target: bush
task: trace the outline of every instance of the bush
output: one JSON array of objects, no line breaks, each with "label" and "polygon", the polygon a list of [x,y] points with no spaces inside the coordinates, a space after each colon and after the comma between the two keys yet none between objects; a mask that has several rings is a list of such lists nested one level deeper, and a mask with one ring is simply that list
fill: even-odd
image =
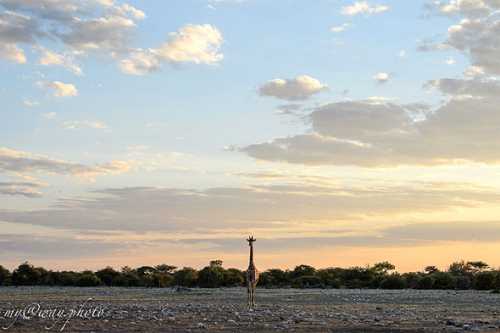
[{"label": "bush", "polygon": [[110,268],[109,266],[105,268],[100,270],[95,273],[98,278],[107,286],[111,286],[114,285],[115,280],[119,277],[120,273],[115,270],[111,267]]},{"label": "bush", "polygon": [[480,290],[491,290],[496,288],[495,284],[497,276],[494,272],[480,272],[475,275],[474,284],[474,288]]},{"label": "bush", "polygon": [[284,271],[280,269],[270,269],[265,272],[261,273],[259,280],[259,286],[272,287],[282,287],[291,285],[290,277],[290,273],[288,271]]},{"label": "bush", "polygon": [[223,285],[227,287],[230,287],[243,286],[245,282],[245,276],[243,272],[237,269],[233,268],[228,269],[224,271]]},{"label": "bush", "polygon": [[189,287],[193,287],[197,285],[196,284],[198,279],[198,271],[192,268],[188,267],[184,267],[184,268],[174,273],[174,283],[179,286]]},{"label": "bush", "polygon": [[442,272],[438,272],[431,274],[434,279],[433,289],[455,289],[456,287],[456,280],[454,276],[450,273]]},{"label": "bush", "polygon": [[20,264],[13,272],[12,275],[12,283],[15,285],[38,285],[40,281],[41,273],[39,270],[35,269],[35,267],[27,262]]},{"label": "bush", "polygon": [[315,275],[320,278],[322,283],[325,287],[334,288],[340,288],[342,284],[341,281],[341,271],[337,268],[327,268],[325,269],[321,269],[317,271]]},{"label": "bush", "polygon": [[419,281],[422,277],[422,273],[419,273],[411,272],[409,273],[405,273],[401,276],[405,279],[407,286],[407,288],[416,289],[418,288],[418,283]]},{"label": "bush", "polygon": [[470,277],[466,276],[458,276],[456,279],[456,288],[462,290],[467,290],[471,288],[472,283]]},{"label": "bush", "polygon": [[292,272],[290,272],[291,276],[292,279],[296,279],[303,276],[312,276],[314,275],[316,271],[314,267],[307,265],[298,265],[300,266],[296,266]]},{"label": "bush", "polygon": [[102,284],[102,282],[93,272],[89,271],[85,271],[80,274],[80,275],[77,281],[77,286],[82,287],[93,287],[98,286]]},{"label": "bush", "polygon": [[7,269],[0,265],[0,286],[5,286],[10,284],[11,282],[11,274],[8,269]]},{"label": "bush", "polygon": [[382,281],[380,285],[380,288],[385,289],[404,289],[407,287],[406,280],[399,274],[395,273],[390,275],[383,280]]},{"label": "bush", "polygon": [[303,289],[306,288],[322,288],[323,286],[321,279],[315,276],[309,275],[311,276],[302,276],[298,278],[293,281],[292,286],[294,288],[299,288]]},{"label": "bush", "polygon": [[422,277],[417,281],[417,285],[416,288],[419,289],[432,289],[434,285],[434,278],[431,276],[427,275]]},{"label": "bush", "polygon": [[209,266],[204,267],[198,274],[198,283],[200,287],[209,288],[217,288],[223,285],[224,281],[224,270],[220,264],[218,264],[218,261],[212,261]]}]

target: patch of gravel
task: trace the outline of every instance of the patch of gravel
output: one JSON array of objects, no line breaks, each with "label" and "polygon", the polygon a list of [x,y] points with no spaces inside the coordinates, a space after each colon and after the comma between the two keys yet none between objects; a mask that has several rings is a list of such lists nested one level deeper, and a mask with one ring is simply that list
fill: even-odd
[{"label": "patch of gravel", "polygon": [[500,332],[500,295],[475,291],[419,291],[413,290],[393,291],[371,290],[304,290],[282,289],[257,289],[257,307],[253,310],[246,309],[246,292],[245,288],[210,289],[74,288],[22,287],[0,287],[0,326],[10,326],[5,332],[48,332],[44,328],[52,325],[52,331],[59,331],[64,321],[56,322],[36,316],[30,319],[19,319],[5,318],[6,311],[25,308],[38,303],[42,309],[78,309],[86,301],[86,308],[98,307],[102,310],[102,316],[90,318],[73,318],[65,327],[65,332],[466,332]]}]

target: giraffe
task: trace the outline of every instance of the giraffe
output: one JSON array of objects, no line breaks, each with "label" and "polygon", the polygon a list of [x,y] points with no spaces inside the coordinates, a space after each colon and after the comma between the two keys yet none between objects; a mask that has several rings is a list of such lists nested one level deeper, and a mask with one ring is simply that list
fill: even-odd
[{"label": "giraffe", "polygon": [[248,307],[252,310],[255,305],[255,291],[257,283],[258,283],[259,273],[255,266],[253,259],[253,243],[257,240],[253,236],[249,236],[247,240],[249,244],[250,248],[250,252],[249,265],[246,274],[246,278],[248,298]]}]

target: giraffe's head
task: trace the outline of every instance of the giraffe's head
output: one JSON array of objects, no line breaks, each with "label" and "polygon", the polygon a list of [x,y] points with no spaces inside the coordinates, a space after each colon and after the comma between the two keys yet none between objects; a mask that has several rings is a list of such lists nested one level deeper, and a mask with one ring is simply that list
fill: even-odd
[{"label": "giraffe's head", "polygon": [[249,246],[252,246],[253,242],[257,241],[256,240],[253,236],[249,236],[249,239],[248,237],[247,241],[249,244]]}]

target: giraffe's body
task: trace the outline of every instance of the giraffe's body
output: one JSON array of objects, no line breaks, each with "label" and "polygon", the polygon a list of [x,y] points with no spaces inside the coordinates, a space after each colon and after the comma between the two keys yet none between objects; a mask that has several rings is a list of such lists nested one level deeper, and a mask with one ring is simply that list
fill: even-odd
[{"label": "giraffe's body", "polygon": [[255,293],[257,282],[258,284],[259,273],[254,263],[253,258],[253,243],[257,240],[252,237],[247,238],[250,248],[250,254],[249,265],[246,274],[246,278],[248,298],[248,304],[249,308],[253,308],[255,305]]}]

